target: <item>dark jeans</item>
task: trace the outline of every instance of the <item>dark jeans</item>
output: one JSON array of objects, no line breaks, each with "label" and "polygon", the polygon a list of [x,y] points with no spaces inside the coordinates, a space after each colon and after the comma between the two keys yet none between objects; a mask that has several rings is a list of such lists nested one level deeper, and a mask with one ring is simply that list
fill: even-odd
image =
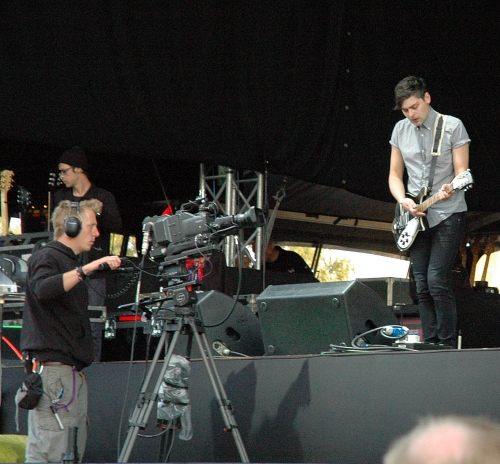
[{"label": "dark jeans", "polygon": [[436,226],[419,233],[410,249],[410,254],[416,286],[418,305],[422,325],[424,342],[441,343],[457,348],[457,317],[456,304],[451,281],[451,271],[465,232],[465,212],[454,214]]}]

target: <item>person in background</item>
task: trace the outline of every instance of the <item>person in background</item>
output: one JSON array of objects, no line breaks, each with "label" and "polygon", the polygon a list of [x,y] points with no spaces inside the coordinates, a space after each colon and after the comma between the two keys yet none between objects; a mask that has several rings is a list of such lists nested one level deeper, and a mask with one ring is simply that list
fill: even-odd
[{"label": "person in background", "polygon": [[[102,211],[98,217],[98,223],[100,234],[90,251],[81,254],[81,264],[95,260],[110,253],[110,232],[120,232],[122,225],[122,219],[114,195],[107,190],[97,187],[89,180],[88,173],[89,164],[85,153],[80,147],[73,147],[62,154],[58,161],[59,174],[65,187],[55,192],[54,199],[55,206],[65,199],[74,202],[90,199],[96,199],[102,206]],[[89,299],[89,306],[105,306],[106,286],[106,278],[97,278],[88,283]],[[101,357],[103,329],[104,322],[92,322],[92,329],[95,345],[95,361],[99,361]]]},{"label": "person in background", "polygon": [[[395,109],[401,110],[405,118],[395,125],[390,141],[391,151],[389,186],[391,193],[404,210],[416,217],[423,218],[427,224],[425,230],[419,232],[409,250],[415,281],[419,312],[425,342],[448,345],[453,348],[457,348],[457,317],[456,304],[451,281],[451,271],[465,232],[465,213],[467,209],[463,190],[452,190],[452,179],[469,168],[469,138],[462,121],[449,115],[444,123],[441,149],[432,175],[432,151],[435,139],[434,128],[439,115],[431,106],[431,97],[422,78],[409,76],[398,83],[395,88]],[[432,187],[429,195],[437,194],[440,200],[428,209],[426,213],[420,211],[414,199],[406,196],[406,192],[416,196],[424,187]],[[407,191],[404,182],[405,170],[408,178]]]},{"label": "person in background", "polygon": [[265,255],[265,262],[266,270],[271,271],[283,272],[291,274],[301,274],[306,275],[317,281],[311,269],[299,254],[290,250],[286,250],[279,246],[274,245],[273,239],[270,239],[266,248]]},{"label": "person in background", "polygon": [[[85,200],[80,203],[77,211],[73,213],[70,201],[63,201],[55,209],[52,216],[54,239],[33,253],[29,259],[26,280],[25,305],[23,312],[23,325],[21,335],[21,349],[26,360],[34,363],[42,379],[43,393],[38,405],[28,413],[28,438],[26,448],[26,462],[59,462],[68,445],[68,428],[77,427],[77,452],[82,458],[87,440],[87,382],[83,369],[90,365],[94,358],[94,348],[87,308],[88,302],[88,292],[84,282],[89,274],[99,270],[99,266],[105,263],[112,269],[118,268],[122,260],[116,256],[105,256],[81,266],[78,256],[90,250],[99,236],[97,217],[101,210],[101,204],[96,200]],[[75,236],[68,235],[67,218],[78,220],[80,232]]]},{"label": "person in background", "polygon": [[457,416],[432,417],[424,419],[409,433],[393,442],[383,458],[383,464],[479,464],[500,464],[500,425],[485,418]]}]

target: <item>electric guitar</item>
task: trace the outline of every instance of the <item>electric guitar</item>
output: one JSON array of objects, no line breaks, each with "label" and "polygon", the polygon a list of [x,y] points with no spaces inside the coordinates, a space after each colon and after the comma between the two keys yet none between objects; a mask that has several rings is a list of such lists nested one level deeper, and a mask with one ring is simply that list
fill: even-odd
[{"label": "electric guitar", "polygon": [[7,192],[11,189],[13,181],[14,172],[9,170],[5,170],[1,172],[0,180],[1,200],[1,225],[0,236],[7,236],[9,233],[9,224],[8,203]]},{"label": "electric guitar", "polygon": [[51,231],[51,221],[50,221],[52,210],[53,205],[52,204],[53,194],[57,189],[63,185],[62,181],[56,172],[51,172],[49,175],[48,188],[48,192],[47,215],[47,231]]},{"label": "electric guitar", "polygon": [[[405,251],[410,248],[419,232],[425,229],[423,218],[414,216],[403,208],[399,203],[396,207],[396,212],[392,227],[393,233],[397,246],[400,251]],[[413,199],[418,206],[418,212],[424,212],[436,203],[441,200],[442,193],[438,192],[431,197],[426,199],[425,198],[428,193],[428,188],[424,187],[416,196],[409,194],[406,196]],[[466,190],[472,187],[474,182],[470,170],[467,170],[456,176],[451,182],[451,191],[458,190]]]},{"label": "electric guitar", "polygon": [[470,286],[473,287],[475,286],[475,279],[476,269],[482,247],[483,236],[479,233],[473,240],[471,248],[472,259],[470,275]]},{"label": "electric guitar", "polygon": [[484,249],[483,254],[485,258],[481,280],[476,282],[474,286],[481,289],[488,289],[488,283],[486,280],[489,263],[491,254],[495,251],[497,239],[498,239],[498,235],[491,235],[487,240]]},{"label": "electric guitar", "polygon": [[21,225],[21,233],[26,232],[25,227],[27,220],[29,207],[31,206],[31,194],[26,188],[22,186],[17,186],[17,202],[19,209],[20,213]]}]

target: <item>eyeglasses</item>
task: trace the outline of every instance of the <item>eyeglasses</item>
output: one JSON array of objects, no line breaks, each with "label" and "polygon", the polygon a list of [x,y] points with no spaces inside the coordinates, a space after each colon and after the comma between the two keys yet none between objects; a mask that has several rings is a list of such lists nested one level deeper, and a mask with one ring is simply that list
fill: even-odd
[{"label": "eyeglasses", "polygon": [[73,167],[69,167],[69,168],[63,170],[59,170],[59,176],[61,177],[65,175],[72,169],[73,169]]}]

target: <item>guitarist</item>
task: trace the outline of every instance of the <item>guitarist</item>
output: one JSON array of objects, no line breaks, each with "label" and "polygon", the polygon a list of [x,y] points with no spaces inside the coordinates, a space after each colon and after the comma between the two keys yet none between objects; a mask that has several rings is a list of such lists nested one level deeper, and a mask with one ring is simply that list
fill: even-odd
[{"label": "guitarist", "polygon": [[[431,97],[422,78],[410,76],[400,81],[395,88],[395,110],[401,110],[405,118],[395,125],[390,142],[391,146],[391,157],[389,179],[389,187],[393,196],[402,207],[416,217],[425,218],[425,229],[418,234],[409,250],[415,279],[419,311],[425,342],[443,344],[457,348],[457,316],[455,300],[451,282],[451,271],[465,231],[465,213],[467,207],[462,189],[453,191],[450,183],[454,177],[468,169],[470,139],[462,122],[455,117],[447,116],[442,132],[442,137],[434,168],[432,161],[432,152],[436,153],[435,125],[439,115],[431,106]],[[412,195],[417,195],[424,187],[430,187],[429,195],[439,194],[440,200],[423,213],[414,199],[406,197],[404,179],[405,169],[408,177],[407,191]]]}]

